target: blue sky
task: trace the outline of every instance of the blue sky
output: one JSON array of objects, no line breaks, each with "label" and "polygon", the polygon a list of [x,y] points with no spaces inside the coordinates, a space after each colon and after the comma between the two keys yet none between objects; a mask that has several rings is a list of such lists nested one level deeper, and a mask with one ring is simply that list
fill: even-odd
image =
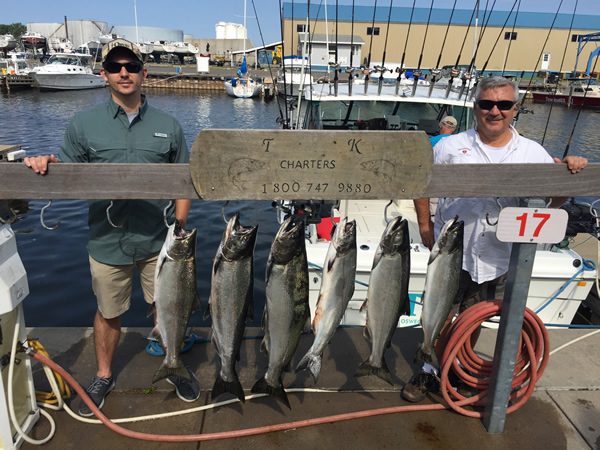
[{"label": "blue sky", "polygon": [[[181,29],[197,38],[215,38],[215,25],[219,22],[228,22],[243,23],[244,0],[198,0],[176,1],[154,0],[136,0],[138,25]],[[18,22],[25,24],[29,22],[52,22],[63,23],[65,14],[69,20],[98,20],[112,25],[129,26],[135,25],[134,9],[134,0],[102,0],[98,2],[83,0],[31,0],[26,3],[4,0],[0,9],[0,23],[7,24]],[[247,0],[247,26],[250,38],[255,45],[260,45],[261,41],[257,24],[257,16],[266,43],[280,40],[279,19],[279,0],[254,0],[257,12],[255,16],[251,0]],[[522,0],[521,11],[555,12],[561,0]],[[578,0],[577,14],[600,15],[600,0]],[[495,10],[509,11],[513,7],[514,0],[496,0]],[[572,14],[576,0],[563,0],[561,13]],[[451,8],[455,0],[434,0],[434,8]],[[457,0],[457,8],[472,10],[475,0]],[[325,3],[330,7],[336,5],[336,0],[311,0],[311,9]],[[413,0],[393,0],[393,7],[412,7]],[[369,6],[375,5],[375,0],[354,0],[354,5]],[[377,6],[388,8],[391,0],[377,0]],[[417,7],[426,8],[430,6],[431,1],[417,1]],[[338,5],[352,5],[352,0],[338,0]],[[486,0],[480,0],[481,8],[486,4]],[[490,7],[494,2],[489,0]]]}]

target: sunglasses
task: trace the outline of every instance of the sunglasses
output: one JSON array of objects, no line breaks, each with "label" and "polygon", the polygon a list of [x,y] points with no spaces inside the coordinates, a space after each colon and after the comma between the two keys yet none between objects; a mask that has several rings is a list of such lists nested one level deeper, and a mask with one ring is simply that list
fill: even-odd
[{"label": "sunglasses", "polygon": [[495,105],[498,109],[504,111],[509,110],[518,102],[506,100],[497,101],[487,100],[478,100],[476,103],[480,109],[488,111],[493,109]]},{"label": "sunglasses", "polygon": [[103,64],[103,68],[110,73],[120,73],[122,68],[124,67],[128,73],[139,73],[143,67],[141,63],[135,62],[120,63],[116,62],[107,62]]}]

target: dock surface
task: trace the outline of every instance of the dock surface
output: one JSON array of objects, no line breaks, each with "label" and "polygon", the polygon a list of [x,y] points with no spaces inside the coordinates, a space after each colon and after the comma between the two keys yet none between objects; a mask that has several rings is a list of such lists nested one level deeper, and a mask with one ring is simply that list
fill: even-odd
[{"label": "dock surface", "polygon": [[[61,449],[179,448],[183,449],[216,448],[223,449],[284,447],[288,449],[333,448],[363,448],[455,449],[474,448],[496,449],[519,448],[576,449],[600,449],[600,380],[597,374],[600,364],[596,354],[600,344],[600,333],[596,333],[553,354],[544,374],[537,384],[533,395],[523,407],[507,417],[504,434],[488,434],[480,419],[467,418],[451,410],[396,413],[240,438],[215,441],[169,444],[136,440],[122,436],[101,425],[80,423],[63,411],[50,411],[57,424],[56,435],[44,448]],[[213,409],[142,422],[121,424],[124,428],[154,434],[201,434],[250,428],[351,412],[410,404],[401,398],[400,391],[417,366],[411,362],[422,336],[421,329],[398,329],[386,354],[387,364],[393,376],[393,387],[373,376],[356,378],[352,374],[370,352],[369,343],[362,337],[362,328],[339,328],[324,354],[321,375],[316,385],[307,371],[283,376],[286,388],[315,388],[332,391],[324,393],[288,393],[292,411],[271,398],[248,399],[244,404],[236,402]],[[158,382],[153,393],[143,393],[152,386],[151,378],[163,358],[149,355],[145,350],[149,328],[124,328],[113,366],[116,388],[107,396],[103,411],[110,419],[148,415],[196,408],[213,403],[210,394],[219,365],[218,358],[211,343],[197,343],[181,357],[200,380],[201,396],[195,403],[185,403],[178,399],[172,386],[165,381]],[[95,374],[96,368],[91,328],[36,328],[28,329],[29,336],[39,339],[54,361],[66,369],[85,387]],[[242,347],[237,371],[247,396],[254,382],[264,374],[268,360],[260,351],[261,328],[248,328]],[[595,330],[549,330],[551,347],[555,349]],[[476,349],[484,356],[493,353],[496,331],[484,328]],[[49,385],[39,364],[34,362],[35,389],[49,391]],[[293,368],[312,343],[313,335],[303,335],[292,363]],[[49,422],[42,416],[30,436],[40,440],[48,434]],[[195,328],[190,331],[200,338],[209,338],[210,328]],[[442,395],[430,394],[423,404],[438,403]],[[75,396],[70,403],[73,410],[77,411],[80,399]],[[227,393],[216,401],[232,399]],[[22,449],[38,448],[26,443]]]}]

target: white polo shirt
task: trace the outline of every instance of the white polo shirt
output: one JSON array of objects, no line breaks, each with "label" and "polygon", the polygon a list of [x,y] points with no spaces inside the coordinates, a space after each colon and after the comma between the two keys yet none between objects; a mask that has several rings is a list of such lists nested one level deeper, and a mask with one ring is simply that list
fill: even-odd
[{"label": "white polo shirt", "polygon": [[[508,269],[512,244],[500,242],[496,237],[496,226],[491,224],[496,224],[501,207],[518,206],[518,198],[440,198],[435,220],[434,232],[436,240],[444,221],[458,215],[464,222],[464,238],[463,269],[470,273],[472,280],[480,284],[494,279],[506,273]],[[492,149],[482,143],[477,132],[473,129],[445,138],[434,147],[434,164],[473,164],[492,163],[499,160],[499,163],[553,163],[553,159],[542,146],[533,141],[521,136],[511,126],[512,138],[504,150]],[[489,152],[504,151],[503,155],[494,155]]]}]

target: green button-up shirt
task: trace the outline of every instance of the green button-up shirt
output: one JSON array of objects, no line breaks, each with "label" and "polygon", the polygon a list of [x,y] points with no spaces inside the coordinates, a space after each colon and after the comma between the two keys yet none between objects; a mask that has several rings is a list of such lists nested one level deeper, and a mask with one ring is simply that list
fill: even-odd
[{"label": "green button-up shirt", "polygon": [[[111,99],[108,103],[77,114],[69,124],[58,157],[61,162],[110,163],[189,163],[189,154],[184,135],[180,125],[175,118],[150,106],[144,97],[144,103],[139,109],[139,113],[130,124],[125,111]],[[114,228],[107,219],[106,210],[110,204],[109,200],[90,200],[88,221],[90,232],[88,252],[96,261],[112,265],[124,265],[148,258],[159,253],[165,239],[167,230],[163,218],[163,211],[170,201],[166,200],[115,200],[110,212],[111,221],[118,226],[124,224],[123,228]],[[167,216],[170,224],[174,219],[174,206],[170,206]]]}]

